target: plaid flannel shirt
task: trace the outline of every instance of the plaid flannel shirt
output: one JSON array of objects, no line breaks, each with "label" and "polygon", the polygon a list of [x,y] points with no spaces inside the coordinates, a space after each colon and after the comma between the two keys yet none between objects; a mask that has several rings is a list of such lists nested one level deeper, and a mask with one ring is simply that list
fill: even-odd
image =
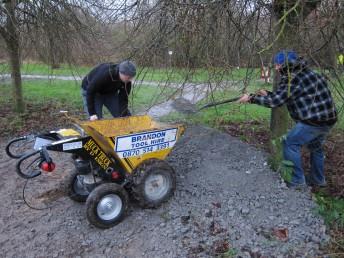
[{"label": "plaid flannel shirt", "polygon": [[[337,112],[329,89],[326,81],[324,77],[307,68],[303,68],[303,69],[294,74],[291,74],[290,83],[288,83],[288,75],[282,75],[280,80],[278,89],[274,92],[268,92],[268,96],[261,96],[253,95],[250,102],[272,108],[280,106],[286,103],[290,116],[296,121],[311,122],[320,124],[328,121],[334,124],[337,118]],[[288,93],[289,84],[290,86],[290,92]]]}]

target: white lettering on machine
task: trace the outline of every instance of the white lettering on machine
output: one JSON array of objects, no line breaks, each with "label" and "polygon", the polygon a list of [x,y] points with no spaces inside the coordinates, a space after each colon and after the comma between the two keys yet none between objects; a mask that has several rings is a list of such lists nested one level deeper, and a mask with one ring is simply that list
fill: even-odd
[{"label": "white lettering on machine", "polygon": [[120,158],[126,158],[135,156],[139,156],[144,154],[161,150],[173,147],[176,141],[177,128],[168,129],[164,130],[154,131],[117,137],[115,140],[116,144],[114,149]]}]

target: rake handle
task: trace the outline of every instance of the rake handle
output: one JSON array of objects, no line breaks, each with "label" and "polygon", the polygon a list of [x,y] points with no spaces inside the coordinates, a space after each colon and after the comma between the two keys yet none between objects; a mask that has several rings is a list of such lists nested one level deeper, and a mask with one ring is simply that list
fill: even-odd
[{"label": "rake handle", "polygon": [[227,103],[234,102],[240,99],[242,97],[237,97],[233,98],[217,102],[210,103],[205,105],[201,107],[198,111],[211,107]]}]

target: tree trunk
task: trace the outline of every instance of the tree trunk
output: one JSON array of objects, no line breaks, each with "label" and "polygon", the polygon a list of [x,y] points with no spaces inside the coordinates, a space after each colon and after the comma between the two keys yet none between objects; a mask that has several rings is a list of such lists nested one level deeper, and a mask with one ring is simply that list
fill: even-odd
[{"label": "tree trunk", "polygon": [[60,68],[60,64],[58,56],[56,49],[57,46],[56,45],[53,38],[49,35],[49,55],[47,64],[50,64],[51,68],[52,69],[56,69]]},{"label": "tree trunk", "polygon": [[[285,15],[285,20],[279,23],[275,28],[274,34],[279,36],[274,46],[275,54],[278,50],[285,49],[298,51],[302,46],[300,36],[299,27],[303,21],[321,2],[321,0],[314,0],[307,2],[299,0],[275,0],[273,3],[273,9],[272,18],[276,26],[278,22]],[[278,108],[273,108],[271,114],[270,128],[271,132],[271,141],[270,147],[272,155],[270,161],[271,166],[276,170],[283,158],[283,149],[282,136],[287,133],[289,121],[289,117],[286,106],[283,106]],[[274,92],[278,87],[279,75],[275,72],[273,87]]]},{"label": "tree trunk", "polygon": [[326,58],[325,61],[326,62],[324,66],[327,68],[330,68],[332,71],[337,68],[337,56],[335,43],[334,39],[331,39],[326,47],[327,60]]},{"label": "tree trunk", "polygon": [[25,105],[23,100],[22,89],[21,73],[20,68],[20,55],[19,38],[17,30],[17,21],[15,15],[15,11],[16,1],[12,0],[6,3],[6,8],[8,12],[6,27],[7,34],[5,38],[6,43],[9,54],[10,60],[11,70],[12,86],[13,84],[12,92],[14,103],[14,110],[19,113],[23,113],[25,110]]},{"label": "tree trunk", "polygon": [[[273,169],[277,169],[283,159],[283,149],[282,136],[287,133],[288,128],[289,120],[289,115],[287,109],[285,105],[281,107],[273,108],[271,112],[270,129],[270,152],[271,150],[270,164]],[[275,29],[274,33],[276,38],[279,33],[279,37],[275,43],[274,49],[276,54],[279,50],[286,49],[291,50],[289,49],[297,50],[298,43],[297,26],[297,22],[291,22],[288,18],[286,22],[283,27],[281,22]],[[273,91],[277,90],[280,77],[279,73],[275,70],[273,85]],[[281,18],[280,14],[274,14],[273,18],[274,20],[274,24],[277,24],[277,21]]]},{"label": "tree trunk", "polygon": [[[281,107],[273,108],[271,112],[270,129],[270,149],[271,155],[270,160],[270,164],[273,169],[277,170],[278,167],[283,159],[283,147],[281,137],[287,132],[288,126],[289,117],[286,106]],[[278,84],[280,76],[277,72],[275,72],[273,84],[273,88],[274,92],[278,87]]]}]

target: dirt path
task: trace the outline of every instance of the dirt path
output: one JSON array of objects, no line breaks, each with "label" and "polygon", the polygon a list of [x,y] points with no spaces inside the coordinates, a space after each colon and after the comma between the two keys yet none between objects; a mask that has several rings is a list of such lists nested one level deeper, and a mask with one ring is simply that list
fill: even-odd
[{"label": "dirt path", "polygon": [[282,184],[279,175],[268,169],[264,153],[234,138],[215,130],[201,127],[189,127],[169,158],[169,163],[175,168],[177,175],[177,189],[174,197],[160,208],[152,210],[148,209],[144,210],[132,204],[125,220],[116,227],[106,230],[100,230],[90,225],[86,219],[84,205],[76,203],[65,197],[60,187],[64,177],[73,168],[67,154],[53,155],[58,167],[54,174],[42,176],[28,182],[26,188],[27,200],[37,207],[52,205],[48,210],[34,210],[27,207],[21,197],[25,181],[15,174],[15,164],[4,153],[4,141],[0,145],[0,235],[1,257],[168,257],[214,257],[224,252],[235,257],[315,257],[319,252],[319,243],[325,243],[328,239],[322,219],[314,212],[315,206],[309,191],[302,192],[288,189]]}]

